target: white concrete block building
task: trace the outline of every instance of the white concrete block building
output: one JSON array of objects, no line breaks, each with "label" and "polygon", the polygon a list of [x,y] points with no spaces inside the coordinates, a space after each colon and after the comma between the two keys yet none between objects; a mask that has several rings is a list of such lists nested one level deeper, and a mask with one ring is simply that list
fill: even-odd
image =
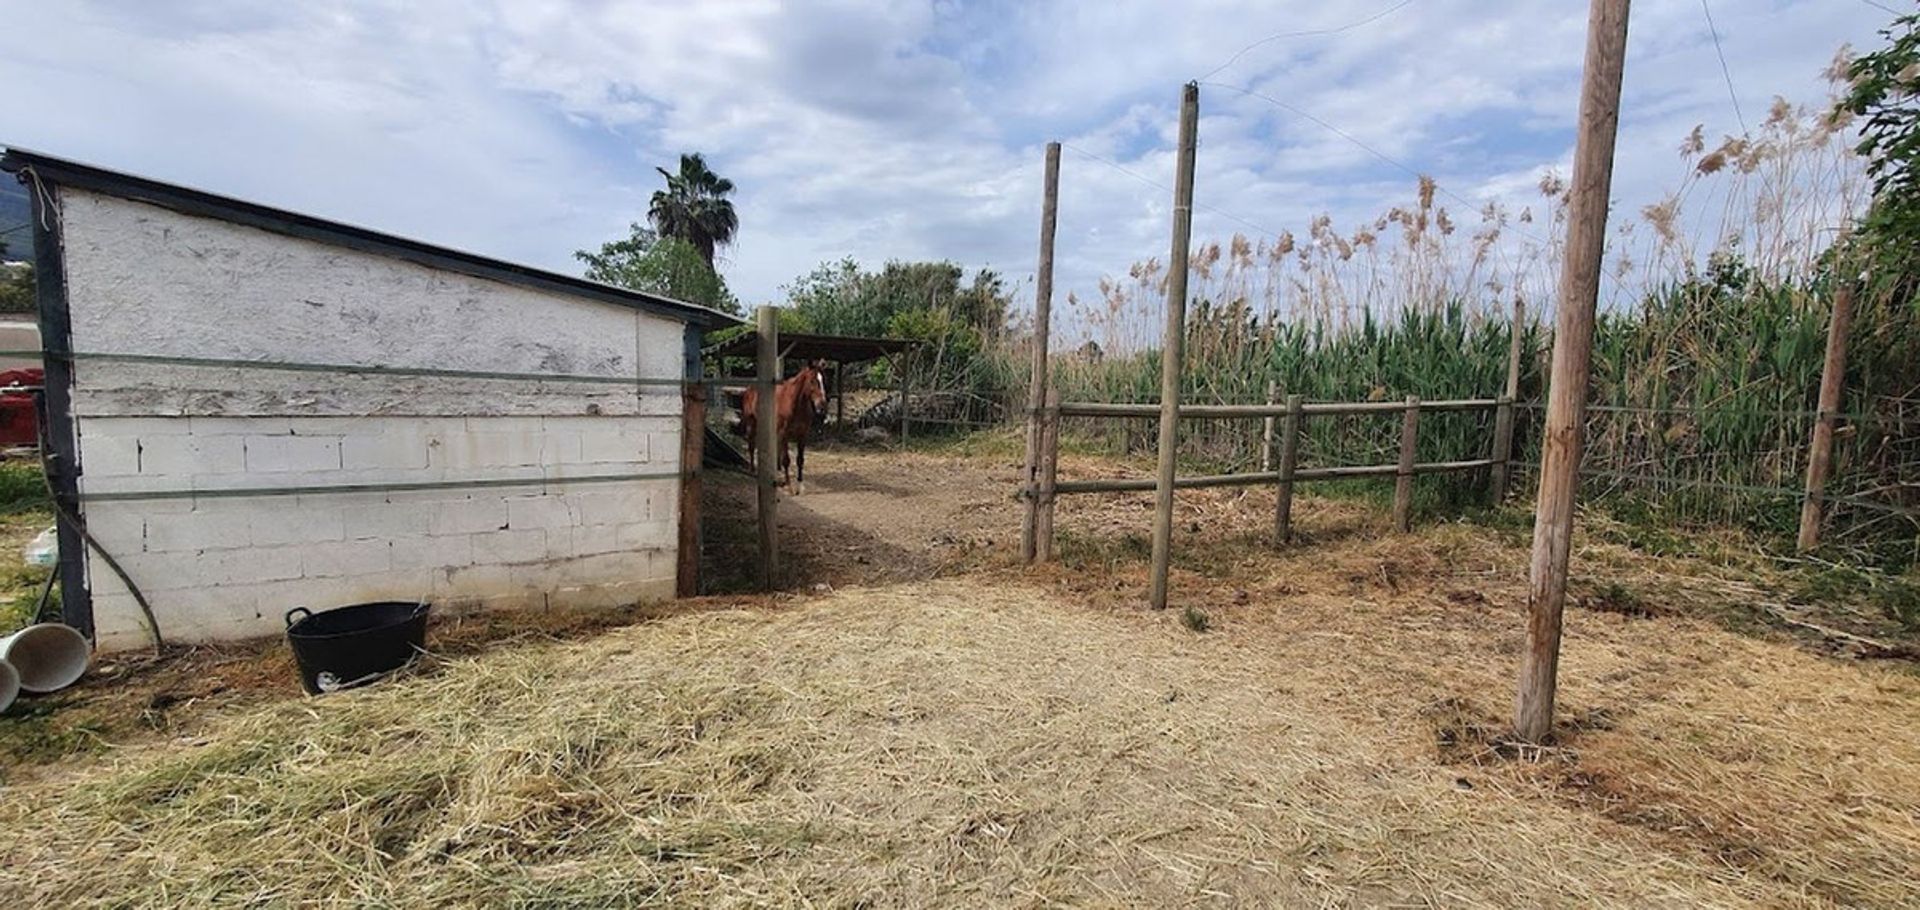
[{"label": "white concrete block building", "polygon": [[108,650],[147,645],[150,634],[129,588],[98,554],[109,553],[148,600],[169,643],[275,635],[286,611],[388,599],[432,599],[440,611],[511,607],[590,607],[666,598],[698,584],[678,557],[682,539],[698,544],[697,507],[682,515],[683,479],[699,466],[681,464],[689,382],[698,380],[702,333],[735,320],[708,309],[13,149],[2,161],[33,193],[47,388],[50,475],[60,504],[99,544],[85,547],[73,520],[60,522],[64,617]]}]

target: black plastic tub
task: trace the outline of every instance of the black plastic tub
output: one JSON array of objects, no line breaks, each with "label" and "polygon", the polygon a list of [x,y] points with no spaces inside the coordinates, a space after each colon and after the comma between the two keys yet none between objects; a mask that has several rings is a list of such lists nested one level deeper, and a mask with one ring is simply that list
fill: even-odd
[{"label": "black plastic tub", "polygon": [[343,607],[316,613],[299,606],[286,613],[286,636],[298,664],[302,685],[309,694],[320,694],[371,683],[405,666],[424,651],[424,640],[430,605],[423,602],[374,602]]}]

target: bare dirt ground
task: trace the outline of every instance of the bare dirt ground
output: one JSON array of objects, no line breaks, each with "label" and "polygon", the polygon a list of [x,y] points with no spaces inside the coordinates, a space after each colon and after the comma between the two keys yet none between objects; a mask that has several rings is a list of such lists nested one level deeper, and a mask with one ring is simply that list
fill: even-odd
[{"label": "bare dirt ground", "polygon": [[[621,905],[1100,906],[1912,906],[1920,903],[1919,677],[1905,660],[1857,660],[1832,642],[1766,620],[1790,583],[1757,559],[1652,557],[1596,528],[1581,538],[1562,669],[1560,739],[1550,748],[1517,747],[1502,738],[1522,633],[1526,528],[1494,516],[1472,524],[1426,514],[1412,534],[1393,533],[1380,509],[1359,500],[1302,499],[1294,546],[1268,545],[1271,493],[1203,491],[1180,497],[1174,610],[1143,611],[1149,495],[1063,499],[1057,565],[1018,568],[1017,452],[1003,440],[964,453],[816,450],[805,496],[781,496],[785,594],[717,596],[613,617],[495,617],[434,630],[445,660],[410,678],[326,699],[300,699],[275,645],[148,664],[131,660],[52,710],[0,730],[44,734],[37,752],[15,755],[0,819],[0,895],[16,906],[216,903]],[[708,502],[710,581],[740,591],[752,574],[751,485],[714,477]],[[1070,457],[1068,476],[1114,475],[1123,465]],[[101,726],[71,742],[54,735],[73,716]]]}]

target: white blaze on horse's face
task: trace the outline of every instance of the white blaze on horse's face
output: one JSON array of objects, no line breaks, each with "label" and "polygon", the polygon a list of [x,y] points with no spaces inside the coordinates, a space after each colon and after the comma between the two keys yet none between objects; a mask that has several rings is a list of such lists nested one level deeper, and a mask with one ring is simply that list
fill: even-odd
[{"label": "white blaze on horse's face", "polygon": [[823,374],[817,371],[813,374],[813,386],[812,395],[817,411],[824,413],[827,402],[827,396],[824,384]]}]

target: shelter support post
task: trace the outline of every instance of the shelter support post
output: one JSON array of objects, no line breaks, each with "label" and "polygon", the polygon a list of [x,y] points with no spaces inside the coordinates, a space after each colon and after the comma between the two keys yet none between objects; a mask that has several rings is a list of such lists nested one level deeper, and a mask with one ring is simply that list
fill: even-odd
[{"label": "shelter support post", "polygon": [[776,469],[778,461],[777,418],[775,395],[779,356],[777,315],[774,307],[762,304],[757,311],[757,387],[755,439],[759,529],[760,573],[763,590],[773,590],[777,585],[778,570]]}]

